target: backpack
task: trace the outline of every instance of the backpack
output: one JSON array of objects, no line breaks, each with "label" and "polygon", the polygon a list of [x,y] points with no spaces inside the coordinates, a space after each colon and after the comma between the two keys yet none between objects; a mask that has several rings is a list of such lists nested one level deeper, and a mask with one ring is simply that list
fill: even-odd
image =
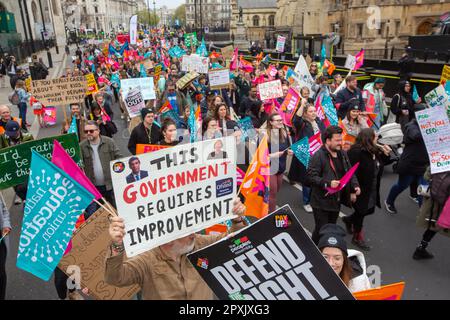
[{"label": "backpack", "polygon": [[14,105],[18,105],[20,102],[20,98],[17,90],[12,91],[8,96],[8,99],[10,103]]}]

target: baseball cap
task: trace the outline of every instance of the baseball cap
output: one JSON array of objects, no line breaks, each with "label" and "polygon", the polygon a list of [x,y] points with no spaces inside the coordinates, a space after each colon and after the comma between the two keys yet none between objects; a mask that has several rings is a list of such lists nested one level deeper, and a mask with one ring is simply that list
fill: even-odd
[{"label": "baseball cap", "polygon": [[9,121],[8,121],[5,127],[5,135],[9,137],[16,137],[18,132],[20,132],[20,127],[18,123],[18,122],[11,120]]}]

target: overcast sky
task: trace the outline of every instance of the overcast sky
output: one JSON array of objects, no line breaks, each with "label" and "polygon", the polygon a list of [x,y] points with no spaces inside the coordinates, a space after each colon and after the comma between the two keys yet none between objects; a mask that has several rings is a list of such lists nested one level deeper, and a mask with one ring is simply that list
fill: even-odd
[{"label": "overcast sky", "polygon": [[[156,7],[158,8],[165,5],[170,9],[174,9],[177,8],[180,4],[184,4],[185,2],[185,0],[155,0]],[[152,9],[153,7],[153,0],[150,0],[150,5]],[[148,0],[144,0],[146,1],[147,4],[148,2]]]}]

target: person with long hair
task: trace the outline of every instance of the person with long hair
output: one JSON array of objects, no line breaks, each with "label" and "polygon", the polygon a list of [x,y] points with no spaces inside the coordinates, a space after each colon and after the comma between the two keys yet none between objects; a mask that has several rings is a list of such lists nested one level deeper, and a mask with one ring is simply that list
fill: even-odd
[{"label": "person with long hair", "polygon": [[273,212],[276,207],[276,194],[280,191],[282,184],[284,171],[286,170],[286,165],[287,155],[293,154],[289,143],[288,134],[284,126],[282,118],[279,113],[272,113],[269,117],[267,123],[267,129],[270,163],[270,174],[269,213]]},{"label": "person with long hair", "polygon": [[176,146],[179,142],[177,139],[177,129],[175,121],[169,118],[165,118],[162,124],[161,125],[161,129],[162,139],[163,140],[159,141],[159,145],[168,146]]},{"label": "person with long hair", "polygon": [[390,108],[392,112],[396,117],[395,121],[401,125],[402,132],[404,132],[406,124],[415,118],[415,112],[414,105],[421,102],[421,100],[415,101],[412,96],[412,87],[410,81],[400,81],[398,85],[400,90],[393,96],[391,101]]},{"label": "person with long hair", "polygon": [[219,129],[218,128],[217,120],[215,118],[211,117],[207,117],[203,120],[202,125],[202,134],[203,140],[208,140],[212,139],[219,138],[221,137],[221,133]]},{"label": "person with long hair", "polygon": [[366,128],[361,130],[356,139],[355,143],[348,152],[349,159],[352,165],[359,164],[356,174],[361,190],[361,194],[357,198],[353,205],[354,213],[349,216],[341,218],[346,226],[349,234],[353,234],[352,243],[363,250],[370,250],[370,246],[365,241],[363,235],[363,222],[366,215],[374,214],[376,206],[381,208],[380,197],[380,183],[384,166],[389,160],[389,155],[392,150],[388,145],[377,145],[377,136],[373,128]]},{"label": "person with long hair", "polygon": [[[295,133],[295,142],[307,137],[308,139],[316,134],[325,130],[325,126],[321,120],[317,117],[317,113],[314,105],[308,103],[303,98],[300,106],[293,118],[293,126]],[[289,172],[288,177],[291,182],[298,182],[302,183],[302,188],[303,208],[308,213],[312,213],[312,208],[310,205],[310,199],[311,189],[305,185],[306,171],[305,165],[300,162],[297,157],[293,157],[292,160]]]},{"label": "person with long hair", "polygon": [[251,119],[253,125],[255,129],[258,129],[267,121],[268,117],[267,113],[265,111],[264,104],[259,100],[251,102],[251,106],[248,115]]},{"label": "person with long hair", "polygon": [[[356,250],[347,249],[347,244],[345,240],[345,231],[339,225],[333,224],[325,224],[320,230],[320,238],[318,243],[318,247],[325,259],[347,287],[351,293],[371,289],[371,285],[366,272],[366,264],[364,256],[362,253]],[[358,270],[359,272],[355,274],[354,270]]]},{"label": "person with long hair", "polygon": [[227,136],[229,131],[231,133],[233,132],[237,129],[237,125],[236,122],[231,119],[230,111],[228,107],[225,103],[222,103],[217,106],[214,114],[214,118],[217,120],[219,129],[222,135],[223,136]]},{"label": "person with long hair", "polygon": [[[367,123],[367,117],[361,114],[361,111],[358,105],[354,103],[348,110],[346,116],[342,121],[342,125],[343,125],[348,135],[353,136],[351,137],[356,138],[361,131],[362,130],[369,127]],[[343,149],[347,151],[351,146],[352,144],[348,138],[344,143],[344,147]]]},{"label": "person with long hair", "polygon": [[24,81],[20,79],[16,81],[15,90],[18,94],[19,98],[18,110],[19,108],[19,118],[22,119],[22,129],[26,131],[27,131],[27,126],[31,126],[27,123],[26,118],[28,102],[30,98],[30,94],[26,92],[25,81]]}]

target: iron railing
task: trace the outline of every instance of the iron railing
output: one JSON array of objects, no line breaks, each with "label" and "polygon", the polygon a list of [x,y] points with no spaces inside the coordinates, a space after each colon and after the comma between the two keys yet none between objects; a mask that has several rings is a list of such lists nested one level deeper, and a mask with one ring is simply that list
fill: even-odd
[{"label": "iron railing", "polygon": [[0,47],[0,55],[2,56],[6,53],[14,56],[19,64],[26,62],[26,58],[31,56],[32,54],[46,49],[46,44],[50,48],[55,47],[55,42],[54,38],[49,40],[45,41],[45,45],[42,40],[34,40],[33,43],[30,41],[23,41],[19,43],[14,46],[10,45],[7,47]]}]

